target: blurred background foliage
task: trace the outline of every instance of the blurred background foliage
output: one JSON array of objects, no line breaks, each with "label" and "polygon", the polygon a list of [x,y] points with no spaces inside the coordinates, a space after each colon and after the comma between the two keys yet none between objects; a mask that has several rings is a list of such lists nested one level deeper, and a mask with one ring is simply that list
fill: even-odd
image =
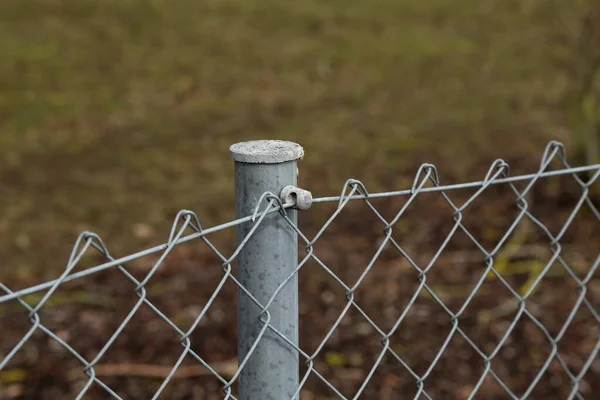
[{"label": "blurred background foliage", "polygon": [[3,261],[2,274],[26,280],[55,276],[62,267],[77,233],[86,229],[100,233],[117,257],[164,240],[175,213],[183,207],[196,211],[206,227],[233,218],[233,166],[228,154],[229,144],[250,139],[280,139],[296,141],[305,146],[306,156],[301,165],[301,183],[317,196],[336,194],[348,177],[364,180],[370,190],[407,188],[422,161],[437,164],[443,183],[482,178],[490,162],[498,156],[515,163],[513,171],[533,171],[548,139],[564,140],[575,158],[573,164],[598,162],[600,31],[600,3],[595,0],[425,0],[328,0],[276,1],[228,0],[3,0],[0,4],[0,249]]}]

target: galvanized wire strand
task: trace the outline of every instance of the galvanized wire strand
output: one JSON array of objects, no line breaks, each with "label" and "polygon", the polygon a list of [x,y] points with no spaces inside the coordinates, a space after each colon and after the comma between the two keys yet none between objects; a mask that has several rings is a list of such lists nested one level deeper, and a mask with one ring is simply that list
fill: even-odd
[{"label": "galvanized wire strand", "polygon": [[[497,184],[508,183],[568,174],[572,175],[578,173],[596,171],[594,178],[584,185],[590,186],[600,176],[600,163],[591,166],[573,167],[552,171],[546,171],[542,173],[522,175],[493,180],[490,184]],[[70,275],[66,279],[63,283],[84,277],[143,257],[163,251],[167,248],[167,243],[160,245],[119,258],[112,262],[104,263]],[[355,195],[353,190],[351,195],[346,196],[344,192],[349,184],[357,181],[351,178],[345,185],[341,196],[313,198],[313,203],[336,202],[341,203],[348,200],[359,200],[411,195],[414,189],[376,193],[366,193]],[[206,235],[243,224],[252,221],[256,216],[256,212],[252,215],[206,229],[201,232],[194,233],[180,238],[174,245],[179,245],[202,237]],[[421,188],[420,193],[436,192],[481,187],[487,184],[485,178],[483,181]],[[9,295],[0,296],[1,303],[26,295],[31,294],[51,288],[56,281],[50,281],[17,291]],[[292,208],[294,203],[284,204],[285,209]],[[279,208],[272,208],[269,213],[278,212]]]},{"label": "galvanized wire strand", "polygon": [[[166,250],[169,247],[167,243],[143,250],[124,257],[92,267],[86,269],[77,273],[70,274],[61,282],[64,283],[103,271],[138,259],[150,255]],[[176,246],[200,238],[209,234],[237,226],[251,221],[255,217],[253,215],[241,218],[206,229],[201,232],[196,232],[180,238],[172,244]],[[59,279],[57,279],[14,292],[9,295],[0,296],[0,303],[16,299],[16,298],[31,294],[51,288]],[[275,207],[268,210],[268,214],[278,212],[278,208]],[[288,209],[294,206],[294,204],[285,204],[284,208]]]},{"label": "galvanized wire strand", "polygon": [[[535,177],[543,178],[595,171],[600,171],[600,164],[594,164],[589,166],[573,167],[558,170],[548,171],[541,174],[528,174],[513,176],[502,179],[494,180],[493,185],[518,182],[523,181],[528,181]],[[425,193],[465,189],[476,188],[481,186],[486,182],[482,181],[467,182],[469,183],[452,184],[433,187],[422,188],[421,193]],[[368,195],[355,195],[350,197],[350,200],[358,200],[393,197],[402,196],[410,196],[413,189],[406,189],[395,191],[369,193]],[[327,197],[317,197],[313,198],[313,203],[339,202],[345,196],[331,196]]]}]

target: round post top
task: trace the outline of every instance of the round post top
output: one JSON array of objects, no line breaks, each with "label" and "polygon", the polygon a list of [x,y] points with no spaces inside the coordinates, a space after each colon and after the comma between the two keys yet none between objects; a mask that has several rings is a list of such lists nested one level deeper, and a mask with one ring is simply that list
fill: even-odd
[{"label": "round post top", "polygon": [[232,159],[237,162],[248,163],[274,164],[292,161],[300,159],[304,156],[304,149],[298,144],[290,141],[272,140],[256,140],[254,141],[241,142],[233,145],[229,148]]}]

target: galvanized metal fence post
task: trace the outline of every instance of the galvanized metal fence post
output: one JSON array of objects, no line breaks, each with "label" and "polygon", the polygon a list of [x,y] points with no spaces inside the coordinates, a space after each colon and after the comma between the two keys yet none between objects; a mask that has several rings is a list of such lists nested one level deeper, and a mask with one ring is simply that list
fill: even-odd
[{"label": "galvanized metal fence post", "polygon": [[[265,140],[238,143],[230,147],[230,151],[235,164],[235,205],[237,217],[244,217],[252,214],[261,196],[268,191],[278,196],[285,186],[297,184],[297,160],[303,156],[303,147],[291,142]],[[263,305],[268,301],[281,283],[293,273],[298,264],[298,235],[280,215],[273,213],[266,217],[238,255],[237,260],[237,279]],[[239,399],[244,400],[278,400],[291,399],[299,385],[299,354],[268,328],[242,370],[239,379]],[[298,344],[298,283],[295,275],[269,307],[270,324],[294,343]],[[264,324],[259,320],[260,308],[242,291],[238,289],[238,356],[240,363],[244,360]],[[252,227],[252,222],[237,226],[237,241],[239,245]],[[287,216],[296,224],[296,210],[287,209]],[[261,210],[267,205],[261,205]]]}]

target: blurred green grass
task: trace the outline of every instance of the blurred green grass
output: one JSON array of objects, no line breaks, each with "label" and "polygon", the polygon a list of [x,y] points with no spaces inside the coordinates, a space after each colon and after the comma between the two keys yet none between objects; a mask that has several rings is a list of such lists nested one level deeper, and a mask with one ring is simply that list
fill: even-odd
[{"label": "blurred green grass", "polygon": [[[556,61],[566,51],[554,40],[563,30],[555,17],[570,7],[569,2],[554,3],[530,0],[485,1],[407,0],[342,1],[158,0],[4,0],[0,6],[0,231],[3,274],[28,278],[33,272],[49,277],[61,269],[77,233],[87,228],[101,234],[116,256],[165,240],[172,218],[180,208],[193,209],[207,226],[232,218],[233,173],[227,147],[236,141],[273,138],[297,141],[306,148],[301,175],[302,184],[319,196],[337,192],[348,177],[364,180],[370,190],[406,188],[421,161],[437,163],[443,178],[480,179],[492,158],[527,159],[537,162],[544,142],[550,138],[567,139],[567,113],[561,99],[568,79]],[[140,223],[152,233],[141,238],[134,235]]]}]

